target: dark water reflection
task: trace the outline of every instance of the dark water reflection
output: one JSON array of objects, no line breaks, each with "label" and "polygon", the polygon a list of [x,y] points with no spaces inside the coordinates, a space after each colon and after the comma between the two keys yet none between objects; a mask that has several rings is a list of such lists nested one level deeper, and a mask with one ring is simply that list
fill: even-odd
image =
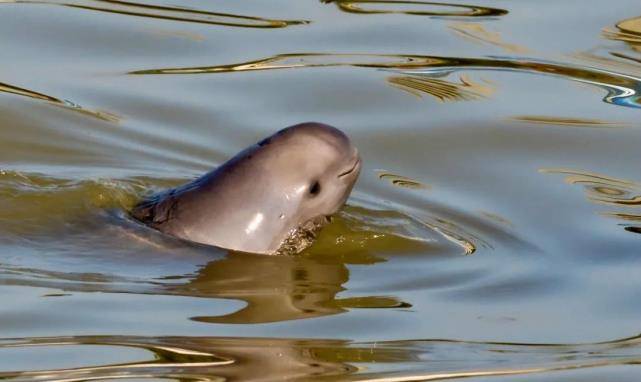
[{"label": "dark water reflection", "polygon": [[[638,381],[639,333],[641,194],[639,99],[641,72],[639,12],[637,1],[603,2],[552,2],[294,1],[192,1],[179,5],[161,0],[138,2],[104,0],[26,1],[0,1],[0,36],[4,36],[0,118],[0,379],[73,381],[105,379],[244,380],[362,380],[415,381],[466,378],[473,381],[524,380]],[[264,257],[227,252],[177,241],[132,222],[125,213],[142,195],[190,180],[279,128],[310,119],[341,126],[353,139],[364,159],[363,173],[347,206],[322,233],[315,245],[299,256]]]}]

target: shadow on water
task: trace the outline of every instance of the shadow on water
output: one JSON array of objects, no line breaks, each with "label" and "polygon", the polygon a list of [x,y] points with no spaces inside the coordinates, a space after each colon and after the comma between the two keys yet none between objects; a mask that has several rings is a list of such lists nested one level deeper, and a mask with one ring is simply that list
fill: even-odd
[{"label": "shadow on water", "polygon": [[[469,58],[411,55],[337,54],[300,53],[278,55],[264,59],[235,64],[211,66],[151,69],[133,71],[128,74],[140,75],[224,73],[250,71],[283,69],[345,66],[397,70],[407,75],[431,77],[444,75],[463,70],[486,71],[506,71],[539,74],[558,77],[598,87],[608,91],[604,102],[621,106],[640,108],[641,104],[639,92],[641,88],[641,79],[630,75],[617,73],[602,69],[576,66],[539,60],[504,58]],[[398,77],[392,77],[391,83],[398,82]],[[415,90],[417,81],[414,76],[413,82]]]},{"label": "shadow on water", "polygon": [[[641,360],[641,339],[635,337],[600,343],[572,344],[540,344],[456,341],[452,340],[415,340],[368,342],[357,342],[341,339],[280,339],[276,338],[88,336],[73,337],[21,338],[0,340],[0,379],[11,381],[79,381],[122,378],[168,378],[185,381],[211,381],[234,380],[252,381],[277,380],[428,381],[476,377],[530,374],[548,374],[552,372],[591,368],[604,368],[638,364]],[[47,355],[46,366],[34,369],[31,363],[26,371],[15,370],[27,359]],[[118,361],[110,361],[117,355]]]},{"label": "shadow on water", "polygon": [[302,20],[282,20],[215,12],[175,7],[164,6],[117,0],[53,0],[49,1],[29,0],[2,0],[0,3],[57,5],[88,10],[134,16],[185,22],[206,24],[235,27],[256,28],[281,28],[293,25],[306,24],[310,21]]}]

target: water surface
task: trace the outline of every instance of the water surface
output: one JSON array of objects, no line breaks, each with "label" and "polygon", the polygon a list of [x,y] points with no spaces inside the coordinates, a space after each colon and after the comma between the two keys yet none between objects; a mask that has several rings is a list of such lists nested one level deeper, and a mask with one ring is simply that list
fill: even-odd
[{"label": "water surface", "polygon": [[[343,0],[322,1],[228,1],[0,0],[3,61],[0,77],[0,268],[0,378],[16,381],[76,381],[114,379],[233,380],[364,380],[415,381],[466,378],[473,381],[635,381],[639,380],[641,292],[641,125],[641,9],[635,1],[502,1],[451,2]],[[298,256],[255,256],[184,244],[129,221],[124,212],[145,194],[190,180],[279,128],[311,119],[335,125],[350,134],[365,160],[362,175],[347,206],[322,233],[315,245]]]}]

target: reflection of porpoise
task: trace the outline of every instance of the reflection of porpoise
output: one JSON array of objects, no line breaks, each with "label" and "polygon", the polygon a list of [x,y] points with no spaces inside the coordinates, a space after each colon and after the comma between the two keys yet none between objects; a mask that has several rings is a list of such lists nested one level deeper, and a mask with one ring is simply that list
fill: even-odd
[{"label": "reflection of porpoise", "polygon": [[360,160],[358,152],[344,133],[334,127],[317,123],[304,123],[284,129],[241,152],[216,169],[189,183],[156,195],[138,204],[132,211],[132,216],[150,226],[173,236],[191,241],[243,252],[273,254],[281,250],[292,252],[300,251],[311,243],[312,234],[327,221],[327,217],[336,212],[345,202],[360,172]]}]

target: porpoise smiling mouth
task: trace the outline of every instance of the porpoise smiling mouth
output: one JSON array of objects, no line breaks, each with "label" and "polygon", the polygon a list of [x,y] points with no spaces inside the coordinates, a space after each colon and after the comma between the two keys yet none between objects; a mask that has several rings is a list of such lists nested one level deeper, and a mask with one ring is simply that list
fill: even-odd
[{"label": "porpoise smiling mouth", "polygon": [[354,163],[351,168],[344,172],[338,175],[338,178],[340,178],[348,175],[352,173],[357,169],[361,162],[361,160],[359,156]]}]

